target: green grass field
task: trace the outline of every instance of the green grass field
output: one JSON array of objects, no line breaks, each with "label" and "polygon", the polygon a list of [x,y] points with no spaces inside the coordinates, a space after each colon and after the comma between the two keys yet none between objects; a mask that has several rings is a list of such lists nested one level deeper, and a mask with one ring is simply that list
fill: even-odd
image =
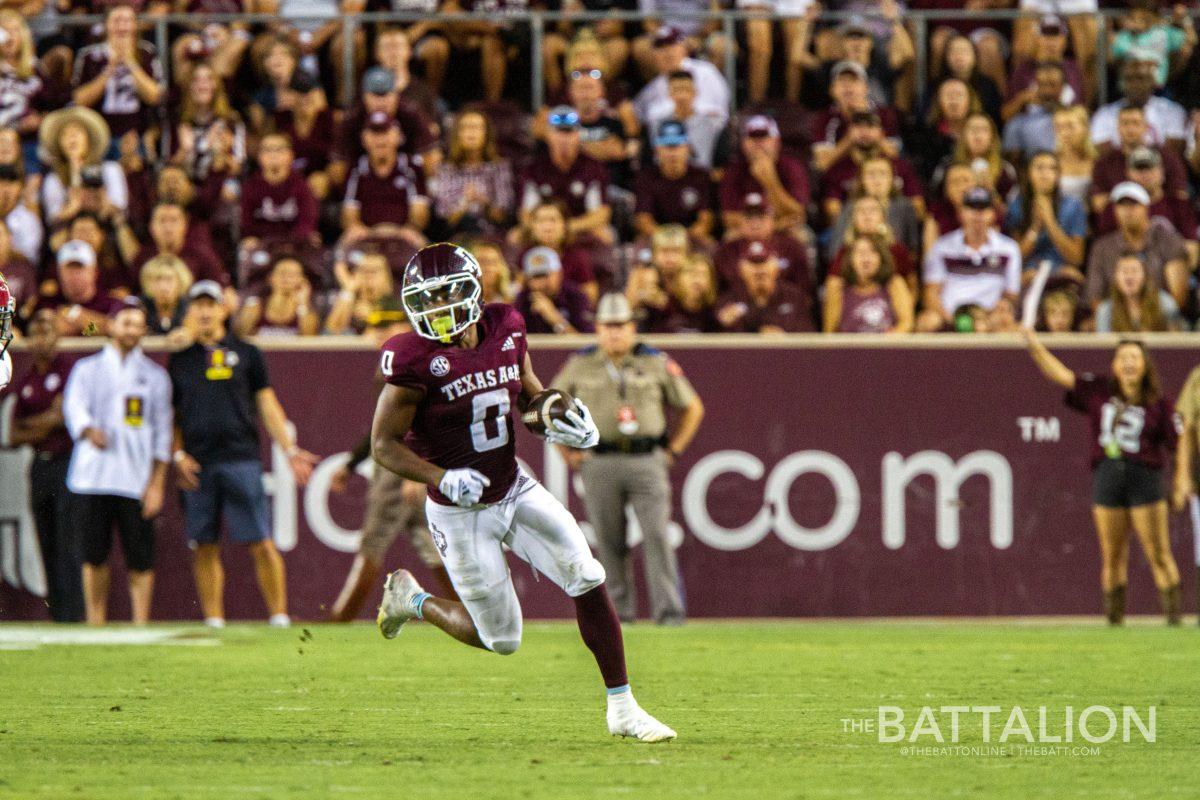
[{"label": "green grass field", "polygon": [[[1112,631],[1091,620],[1044,624],[917,622],[697,622],[677,630],[634,625],[625,633],[635,691],[643,706],[679,730],[679,740],[660,746],[609,738],[603,723],[604,699],[593,664],[572,625],[528,623],[521,651],[507,659],[459,646],[429,627],[413,625],[388,643],[369,625],[281,630],[237,625],[215,635],[198,628],[150,628],[172,644],[68,644],[33,646],[26,639],[63,630],[0,625],[0,798],[456,798],[1030,798],[1197,797],[1200,793],[1194,758],[1200,733],[1200,631],[1139,624]],[[874,718],[881,704],[904,708],[909,726],[922,706],[983,705],[1050,707],[1060,721],[1064,706],[1157,706],[1157,742],[1103,743],[1098,754],[911,754],[870,734],[844,732],[843,718]],[[978,716],[963,720],[961,745],[982,747]],[[1004,724],[993,722],[993,742]]]}]

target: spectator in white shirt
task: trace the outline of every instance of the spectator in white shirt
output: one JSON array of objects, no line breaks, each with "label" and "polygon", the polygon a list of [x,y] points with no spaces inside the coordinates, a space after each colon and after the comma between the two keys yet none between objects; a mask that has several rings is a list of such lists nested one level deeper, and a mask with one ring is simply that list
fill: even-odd
[{"label": "spectator in white shirt", "polygon": [[12,248],[34,264],[39,263],[44,235],[44,230],[40,217],[24,203],[22,195],[24,187],[22,176],[13,165],[0,165],[0,218],[4,218],[12,237]]},{"label": "spectator in white shirt", "polygon": [[64,393],[64,419],[75,446],[68,471],[67,486],[76,497],[84,552],[83,574],[87,624],[100,625],[106,621],[110,578],[108,563],[114,526],[119,534],[128,571],[133,623],[143,624],[149,620],[153,585],[154,532],[152,521],[162,509],[166,471],[170,460],[173,425],[170,382],[166,371],[143,353],[139,344],[147,329],[145,311],[138,300],[129,297],[110,318],[110,341],[99,353],[81,360],[72,370]]},{"label": "spectator in white shirt", "polygon": [[658,73],[634,99],[635,112],[641,122],[652,129],[661,121],[672,116],[675,110],[675,104],[670,95],[668,81],[671,73],[682,69],[692,74],[696,86],[695,113],[712,115],[723,121],[728,119],[731,100],[730,88],[721,72],[712,63],[688,57],[685,37],[679,29],[665,24],[657,30],[654,39],[654,58]]},{"label": "spectator in white shirt", "polygon": [[1022,259],[1019,246],[1014,240],[993,230],[996,221],[995,198],[990,190],[978,186],[966,191],[960,213],[963,228],[938,238],[926,257],[923,272],[925,285],[924,310],[918,319],[918,331],[935,332],[948,329],[960,307],[975,306],[990,312],[1004,299],[1015,306],[1022,279]]},{"label": "spectator in white shirt", "polygon": [[1153,65],[1131,58],[1121,64],[1120,81],[1123,97],[1116,101],[1100,107],[1091,118],[1091,140],[1103,153],[1112,148],[1121,147],[1118,125],[1119,112],[1123,107],[1136,106],[1144,108],[1148,130],[1143,144],[1154,146],[1171,145],[1182,155],[1187,134],[1188,118],[1187,113],[1182,106],[1166,98],[1152,94],[1156,87]]}]

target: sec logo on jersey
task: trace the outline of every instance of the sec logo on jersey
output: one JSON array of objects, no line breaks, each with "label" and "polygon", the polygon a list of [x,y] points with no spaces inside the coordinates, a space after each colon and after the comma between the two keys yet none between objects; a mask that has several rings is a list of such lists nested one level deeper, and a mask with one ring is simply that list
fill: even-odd
[{"label": "sec logo on jersey", "polygon": [[450,365],[448,359],[443,356],[436,356],[430,363],[430,370],[433,375],[437,377],[442,377],[446,375],[450,372]]}]

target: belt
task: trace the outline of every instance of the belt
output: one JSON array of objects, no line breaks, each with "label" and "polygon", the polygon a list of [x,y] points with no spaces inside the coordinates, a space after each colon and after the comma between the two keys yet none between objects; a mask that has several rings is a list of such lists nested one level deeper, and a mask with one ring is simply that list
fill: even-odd
[{"label": "belt", "polygon": [[600,454],[615,453],[634,455],[648,454],[653,452],[663,444],[661,438],[641,437],[604,442],[606,441],[601,441],[593,448],[593,452]]}]

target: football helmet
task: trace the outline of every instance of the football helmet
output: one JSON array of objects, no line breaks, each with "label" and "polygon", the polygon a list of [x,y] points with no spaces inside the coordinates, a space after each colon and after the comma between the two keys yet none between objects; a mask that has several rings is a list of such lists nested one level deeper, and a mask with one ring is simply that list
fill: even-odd
[{"label": "football helmet", "polygon": [[480,319],[482,312],[482,300],[481,269],[475,257],[459,246],[443,242],[424,247],[410,259],[404,271],[401,294],[402,305],[415,331],[424,338],[447,344]]},{"label": "football helmet", "polygon": [[0,274],[0,357],[4,354],[13,338],[13,327],[15,315],[15,301],[2,274]]}]

